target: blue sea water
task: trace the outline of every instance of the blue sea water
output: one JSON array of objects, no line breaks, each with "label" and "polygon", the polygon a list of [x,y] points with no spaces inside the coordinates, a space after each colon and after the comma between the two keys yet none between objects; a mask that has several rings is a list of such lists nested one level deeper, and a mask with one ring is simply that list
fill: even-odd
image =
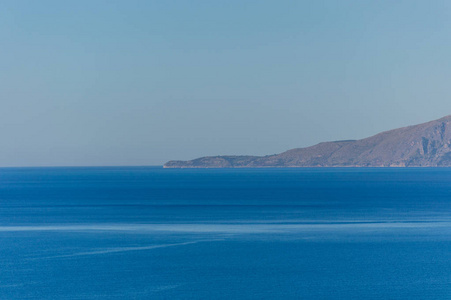
[{"label": "blue sea water", "polygon": [[0,299],[451,299],[451,169],[165,169],[158,167],[118,168],[0,168]]}]

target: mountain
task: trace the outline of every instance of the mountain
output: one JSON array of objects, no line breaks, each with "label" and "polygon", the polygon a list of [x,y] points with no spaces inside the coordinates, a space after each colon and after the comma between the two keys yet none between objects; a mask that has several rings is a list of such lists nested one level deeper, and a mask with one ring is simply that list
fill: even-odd
[{"label": "mountain", "polygon": [[451,115],[441,119],[417,125],[410,126],[383,132],[365,139],[327,142],[320,143],[311,147],[291,149],[283,153],[265,156],[218,156],[204,157],[187,161],[170,161],[165,164],[164,168],[220,168],[243,167],[440,167],[451,166]]}]

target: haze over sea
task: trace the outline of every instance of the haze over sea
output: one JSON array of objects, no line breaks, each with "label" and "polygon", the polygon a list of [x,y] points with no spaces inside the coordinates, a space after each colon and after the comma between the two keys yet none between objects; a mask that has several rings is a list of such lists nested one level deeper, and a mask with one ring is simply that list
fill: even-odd
[{"label": "haze over sea", "polygon": [[451,299],[451,168],[314,169],[164,169],[160,167],[105,168],[0,168],[0,299]]}]

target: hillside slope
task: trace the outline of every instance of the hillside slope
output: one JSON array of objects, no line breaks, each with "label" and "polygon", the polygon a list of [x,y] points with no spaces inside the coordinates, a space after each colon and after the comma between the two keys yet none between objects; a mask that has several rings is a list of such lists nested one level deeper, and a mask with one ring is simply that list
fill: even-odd
[{"label": "hillside slope", "polygon": [[451,115],[441,119],[417,125],[405,127],[388,131],[360,140],[325,142],[309,147],[292,149],[279,154],[264,156],[218,156],[204,157],[187,161],[170,161],[165,164],[164,168],[217,168],[240,167],[428,167],[451,166]]}]

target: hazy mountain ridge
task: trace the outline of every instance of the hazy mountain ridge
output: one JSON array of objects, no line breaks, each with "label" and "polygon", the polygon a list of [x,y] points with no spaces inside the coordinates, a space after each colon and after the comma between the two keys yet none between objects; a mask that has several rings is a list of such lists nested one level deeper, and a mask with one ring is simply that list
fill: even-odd
[{"label": "hazy mountain ridge", "polygon": [[386,131],[364,139],[344,141],[326,142],[304,148],[295,148],[279,154],[264,156],[210,156],[187,161],[170,161],[165,164],[164,168],[219,168],[242,167],[430,167],[451,166],[451,115],[437,120],[421,124]]}]

